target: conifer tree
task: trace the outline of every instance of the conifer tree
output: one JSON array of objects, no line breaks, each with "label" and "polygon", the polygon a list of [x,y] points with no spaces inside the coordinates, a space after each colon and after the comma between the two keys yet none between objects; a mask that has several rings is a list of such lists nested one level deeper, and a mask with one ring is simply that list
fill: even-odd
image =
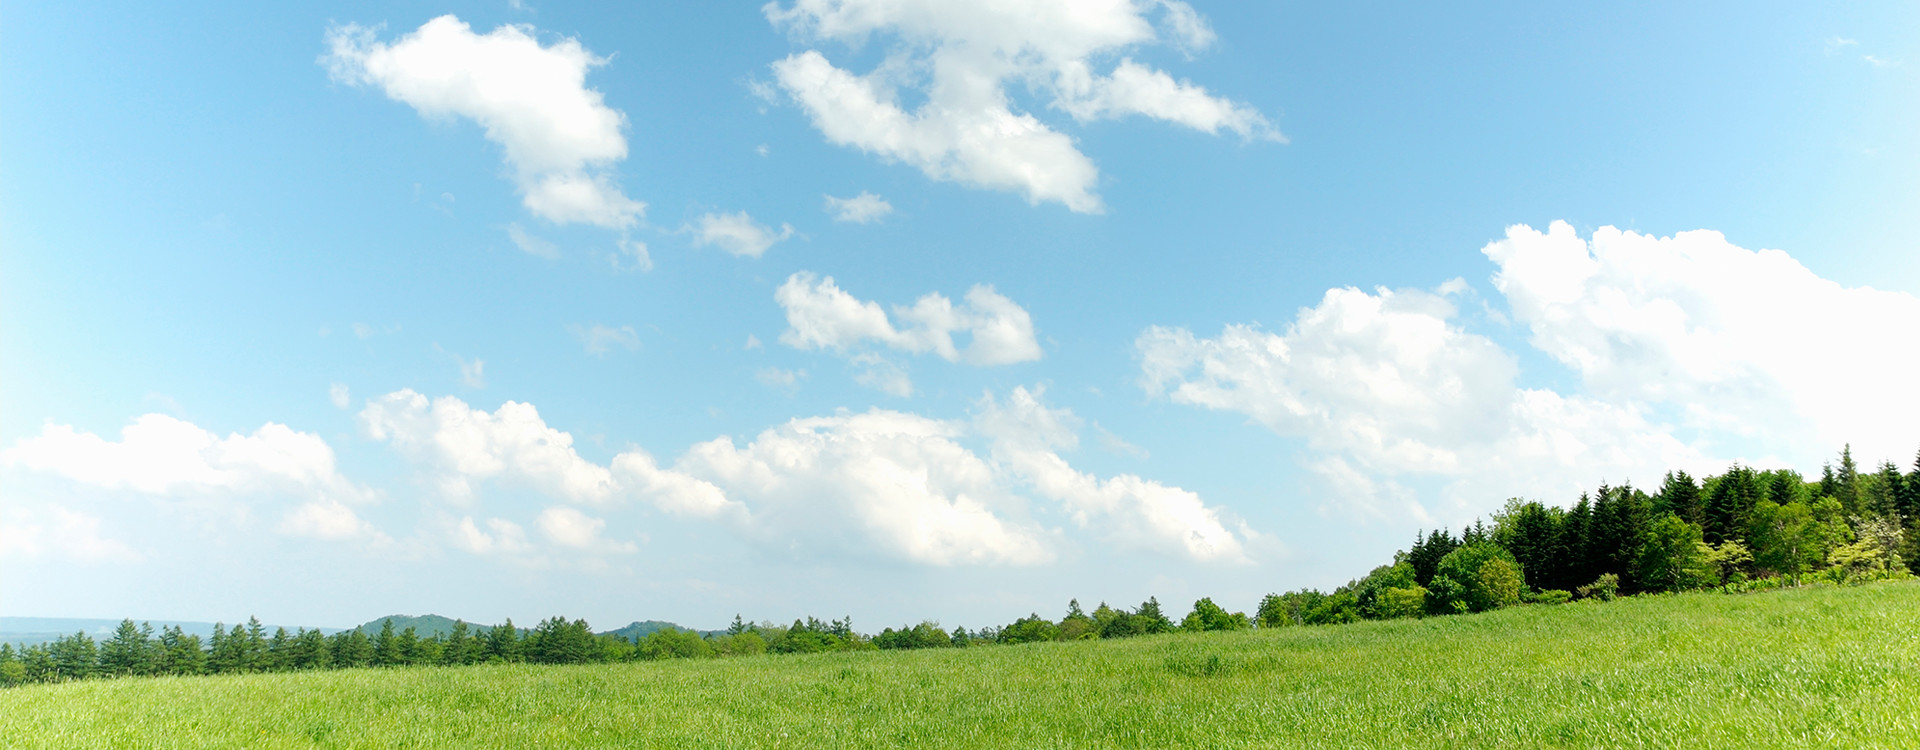
[{"label": "conifer tree", "polygon": [[1706,522],[1703,526],[1705,542],[1714,545],[1743,538],[1748,527],[1751,510],[1763,494],[1757,475],[1751,468],[1735,464],[1723,475],[1712,481],[1706,500]]},{"label": "conifer tree", "polygon": [[1700,490],[1694,479],[1685,470],[1674,472],[1668,472],[1663,482],[1659,497],[1662,511],[1673,514],[1685,521],[1698,525],[1702,523],[1704,516]]},{"label": "conifer tree", "polygon": [[381,628],[377,635],[372,639],[372,666],[388,667],[400,665],[403,661],[403,656],[399,647],[399,639],[390,617],[384,620]]},{"label": "conifer tree", "polygon": [[99,656],[100,671],[106,676],[123,677],[151,674],[151,625],[146,626],[144,630],[129,619],[124,619],[116,629],[114,636],[101,644]]},{"label": "conifer tree", "polygon": [[1849,444],[1844,445],[1840,465],[1835,477],[1835,492],[1833,496],[1840,501],[1843,510],[1850,515],[1858,515],[1862,512],[1861,503],[1859,473],[1851,453]]}]

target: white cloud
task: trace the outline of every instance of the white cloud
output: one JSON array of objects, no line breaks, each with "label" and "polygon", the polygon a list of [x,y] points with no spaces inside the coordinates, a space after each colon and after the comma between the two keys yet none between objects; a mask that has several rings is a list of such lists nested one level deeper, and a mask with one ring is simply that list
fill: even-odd
[{"label": "white cloud", "polygon": [[1521,225],[1510,228],[1505,239],[1488,245],[1483,252],[1500,267],[1493,284],[1506,296],[1515,321],[1527,327],[1532,345],[1578,373],[1587,389],[1607,400],[1670,409],[1689,427],[1755,436],[1804,459],[1821,455],[1843,442],[1852,442],[1858,456],[1905,456],[1920,438],[1920,390],[1914,389],[1914,355],[1888,333],[1920,330],[1920,299],[1905,293],[1846,287],[1818,276],[1779,250],[1750,251],[1733,245],[1717,232],[1695,231],[1660,238],[1603,226],[1586,242],[1565,222],[1554,222],[1545,234]]},{"label": "white cloud", "polygon": [[864,224],[876,222],[893,212],[892,205],[880,196],[864,191],[851,198],[840,198],[829,195],[825,196],[825,201],[828,212],[834,215],[834,221]]},{"label": "white cloud", "polygon": [[900,398],[910,397],[914,390],[910,376],[902,366],[880,355],[870,352],[863,352],[852,357],[849,362],[858,370],[853,378],[857,384]]},{"label": "white cloud", "polygon": [[281,532],[334,539],[373,534],[372,529],[360,521],[349,505],[372,501],[374,493],[347,480],[337,469],[333,450],[318,436],[269,422],[249,435],[234,433],[223,438],[186,421],[160,414],[147,414],[122,429],[118,443],[65,425],[45,424],[39,436],[20,440],[0,455],[0,463],[65,477],[79,483],[112,490],[124,489],[157,496],[199,495],[289,497],[304,503],[289,513],[280,527]]},{"label": "white cloud", "polygon": [[754,335],[749,333],[743,345],[743,350],[753,350],[762,348],[762,342]]},{"label": "white cloud", "polygon": [[789,225],[783,223],[779,233],[757,223],[744,211],[733,213],[708,213],[701,216],[692,229],[695,235],[694,243],[698,246],[715,246],[735,256],[759,257],[773,245],[794,235],[794,229]]},{"label": "white cloud", "polygon": [[16,505],[0,512],[0,559],[29,560],[65,560],[83,563],[138,563],[144,558],[126,543],[101,535],[99,517],[58,507],[50,507],[37,511]]},{"label": "white cloud", "polygon": [[[1029,312],[986,285],[971,287],[959,307],[938,292],[924,295],[911,307],[894,307],[894,316],[901,322],[897,327],[877,302],[859,300],[838,287],[831,277],[821,278],[809,272],[794,273],[776,292],[776,301],[784,308],[789,327],[781,336],[781,342],[798,349],[828,349],[845,352],[871,342],[908,353],[933,353],[948,361],[988,366],[1036,360],[1042,357]],[[957,347],[952,336],[957,333],[969,336],[965,349]]]},{"label": "white cloud", "polygon": [[744,447],[725,437],[694,446],[676,466],[752,503],[755,521],[748,532],[770,544],[811,555],[872,554],[930,565],[985,564],[1029,565],[1050,561],[1054,556],[1045,531],[1007,517],[1020,513],[1022,502],[999,485],[992,466],[954,441],[962,426],[897,412],[874,410],[863,414],[795,420],[764,432]]},{"label": "white cloud", "polygon": [[358,416],[369,438],[390,442],[406,456],[431,465],[443,472],[439,486],[457,499],[472,495],[471,481],[499,478],[517,480],[542,493],[584,503],[603,504],[613,500],[617,492],[610,470],[581,458],[574,450],[572,435],[548,427],[531,404],[508,401],[493,413],[471,408],[462,400],[449,396],[432,401],[411,390],[401,390],[370,400]]},{"label": "white cloud", "polygon": [[[452,396],[431,401],[409,390],[371,400],[360,418],[370,437],[392,443],[403,455],[429,469],[439,487],[471,496],[480,481],[509,481],[551,499],[605,508],[636,498],[671,514],[715,521],[772,551],[804,557],[852,555],[934,565],[1035,565],[1056,559],[1060,536],[1029,517],[1026,489],[1058,505],[1079,525],[1122,544],[1201,561],[1243,560],[1241,545],[1253,532],[1229,532],[1218,510],[1203,505],[1193,493],[1129,475],[1103,480],[1073,470],[1053,450],[1075,443],[1079,422],[1068,412],[1040,407],[1037,395],[1018,388],[1003,407],[988,397],[981,415],[970,421],[946,421],[888,410],[791,420],[741,444],[727,436],[694,445],[668,468],[637,448],[620,452],[605,467],[584,459],[573,449],[572,435],[546,425],[531,405],[509,402],[493,413],[473,409]],[[548,542],[564,547],[604,552],[632,551],[632,544],[609,541],[608,522],[572,508],[557,506],[544,509],[534,524]],[[476,554],[527,552],[526,532],[511,522],[493,518],[484,527],[469,516],[445,522],[451,543]],[[995,440],[991,461],[961,443],[974,434]]]},{"label": "white cloud", "polygon": [[452,360],[459,369],[462,383],[470,388],[481,389],[485,388],[484,361],[478,358],[470,360],[458,354],[446,350],[435,343],[434,349]]},{"label": "white cloud", "polygon": [[543,511],[538,518],[538,524],[544,536],[551,542],[563,546],[581,550],[632,553],[638,549],[631,542],[615,542],[604,538],[602,534],[606,525],[604,520],[588,516],[577,509],[563,506],[553,506]]},{"label": "white cloud", "polygon": [[[891,40],[886,61],[863,76],[836,66],[817,49],[796,53],[772,65],[776,81],[828,140],[912,165],[934,179],[1024,193],[1030,202],[1056,201],[1077,212],[1099,212],[1104,207],[1094,189],[1099,171],[1069,137],[1016,107],[1008,87],[1021,86],[1051,107],[1082,121],[1139,114],[1211,133],[1228,130],[1247,138],[1282,138],[1259,112],[1122,56],[1125,52],[1161,41],[1149,15],[1158,12],[1163,27],[1184,50],[1195,51],[1211,43],[1214,33],[1189,5],[1173,0],[1134,3],[1127,0],[947,3],[918,0],[797,0],[788,8],[772,2],[763,9],[771,22],[803,39],[840,42],[855,48],[876,37]],[[1097,72],[1095,62],[1122,57],[1109,74]],[[924,100],[909,112],[901,99]]]},{"label": "white cloud", "polygon": [[585,86],[587,71],[608,62],[571,38],[543,46],[531,26],[507,25],[481,36],[453,15],[441,16],[390,43],[378,40],[375,29],[350,24],[331,28],[327,34],[328,53],[321,58],[335,80],[356,85],[371,85],[429,118],[465,117],[481,125],[488,139],[502,146],[527,209],[555,223],[584,223],[619,229],[632,228],[644,211],[644,205],[625,196],[613,181],[612,166],[627,157],[624,114],[607,106],[601,93]]},{"label": "white cloud", "polygon": [[557,259],[560,255],[559,248],[552,242],[526,232],[518,223],[510,223],[507,231],[512,242],[522,251],[535,256],[547,259]]},{"label": "white cloud", "polygon": [[498,553],[515,554],[528,552],[533,548],[527,541],[524,529],[519,525],[500,518],[492,518],[487,521],[488,531],[482,531],[470,516],[463,518],[450,529],[450,537],[456,546],[472,554],[485,555]]},{"label": "white cloud", "polygon": [[805,370],[790,370],[774,367],[768,367],[757,371],[755,377],[758,382],[767,387],[777,389],[790,391],[796,388],[800,380],[805,377]]},{"label": "white cloud", "polygon": [[1249,562],[1241,541],[1254,535],[1241,524],[1241,537],[1228,529],[1220,511],[1205,505],[1196,493],[1129,474],[1103,480],[1073,469],[1054,449],[1076,447],[1081,421],[1066,409],[1050,409],[1041,400],[1041,392],[1016,386],[1003,403],[989,394],[980,401],[975,419],[980,432],[994,439],[992,454],[997,464],[1031,484],[1041,495],[1061,503],[1079,526],[1101,528],[1110,539],[1135,547],[1153,549],[1201,561]]},{"label": "white cloud", "polygon": [[1304,437],[1309,450],[1302,462],[1323,480],[1329,497],[1370,514],[1458,521],[1514,495],[1562,501],[1601,481],[1652,483],[1668,469],[1717,473],[1731,459],[1806,467],[1850,441],[1858,457],[1907,456],[1919,435],[1920,393],[1911,388],[1913,357],[1885,332],[1920,330],[1920,300],[1909,294],[1847,287],[1819,277],[1781,251],[1741,249],[1710,230],[1655,237],[1604,227],[1585,241],[1568,225],[1557,221],[1545,233],[1517,225],[1483,251],[1498,269],[1492,280],[1533,347],[1578,375],[1582,393],[1519,387],[1516,356],[1458,323],[1449,294],[1465,293],[1464,283],[1448,282],[1441,293],[1331,289],[1318,306],[1301,310],[1283,334],[1232,324],[1212,339],[1182,329],[1151,327],[1137,339],[1145,389],[1180,403],[1241,413],[1283,435]]},{"label": "white cloud", "polygon": [[304,503],[287,514],[276,528],[281,533],[297,536],[305,536],[327,540],[342,540],[360,538],[380,538],[380,534],[371,524],[361,519],[353,509],[334,499],[319,499]]},{"label": "white cloud", "polygon": [[645,242],[629,240],[623,237],[617,244],[616,251],[608,258],[616,271],[637,271],[645,272],[653,270],[653,264],[648,247]]},{"label": "white cloud", "polygon": [[607,467],[579,456],[571,434],[548,426],[531,404],[509,401],[490,414],[449,395],[432,401],[412,390],[400,390],[369,401],[359,420],[371,439],[391,442],[403,455],[434,470],[436,486],[453,501],[466,502],[475,494],[475,482],[501,480],[512,482],[550,497],[588,505],[607,506],[629,498],[641,499],[671,513],[708,517],[740,512],[741,508],[710,485],[662,470],[643,452],[634,448],[616,455]]},{"label": "white cloud", "polygon": [[349,388],[344,384],[335,382],[329,386],[329,400],[336,408],[345,409],[350,405],[351,401]]},{"label": "white cloud", "polygon": [[1330,290],[1318,306],[1302,310],[1283,335],[1231,324],[1216,338],[1202,339],[1183,329],[1151,327],[1137,339],[1146,391],[1180,403],[1243,413],[1280,434],[1305,437],[1311,455],[1305,462],[1334,489],[1323,509],[1338,505],[1375,517],[1399,514],[1425,519],[1433,511],[1405,481],[1438,481],[1442,508],[1454,521],[1494,499],[1518,495],[1552,499],[1569,497],[1602,478],[1653,481],[1669,468],[1700,468],[1702,456],[1631,406],[1515,386],[1518,369],[1513,356],[1490,340],[1459,327],[1452,303],[1443,296],[1414,290],[1365,292],[1349,288]]},{"label": "white cloud", "polygon": [[575,325],[570,327],[575,336],[580,340],[589,354],[603,355],[609,352],[616,346],[631,351],[637,350],[641,345],[636,331],[630,326],[612,327],[597,323],[587,327]]}]

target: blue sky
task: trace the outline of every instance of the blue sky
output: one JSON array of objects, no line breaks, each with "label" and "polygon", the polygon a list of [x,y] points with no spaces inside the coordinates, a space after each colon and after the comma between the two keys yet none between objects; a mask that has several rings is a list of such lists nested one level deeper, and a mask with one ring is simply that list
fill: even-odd
[{"label": "blue sky", "polygon": [[865,0],[623,8],[523,2],[0,6],[0,384],[0,609],[10,614],[350,623],[397,611],[525,621],[562,612],[608,626],[650,617],[712,627],[732,617],[851,616],[868,628],[925,618],[974,627],[1082,602],[1215,597],[1237,610],[1269,591],[1338,584],[1387,559],[1419,529],[1470,522],[1515,495],[1562,503],[1603,481],[1653,484],[1667,467],[1717,473],[1733,460],[1813,470],[1847,440],[1866,461],[1912,462],[1920,423],[1908,332],[1920,325],[1920,115],[1914,9],[1904,4],[1409,8],[1206,3],[966,4]]}]

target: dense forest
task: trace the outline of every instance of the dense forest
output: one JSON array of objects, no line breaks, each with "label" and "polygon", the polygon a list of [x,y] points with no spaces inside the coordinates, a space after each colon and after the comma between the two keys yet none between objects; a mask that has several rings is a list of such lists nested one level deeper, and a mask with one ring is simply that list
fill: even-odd
[{"label": "dense forest", "polygon": [[632,638],[616,633],[595,634],[585,621],[553,617],[530,629],[455,623],[450,633],[422,636],[387,619],[376,633],[277,629],[269,635],[258,621],[216,629],[210,638],[123,621],[113,637],[97,642],[84,632],[20,649],[0,643],[0,686],[101,677],[216,674],[347,668],[505,663],[564,664],[851,650],[956,647],[1323,624],[1478,612],[1516,605],[1544,605],[1703,589],[1734,593],[1814,583],[1846,583],[1904,577],[1920,560],[1920,455],[1906,475],[1888,461],[1872,472],[1861,472],[1848,448],[1813,481],[1791,470],[1759,470],[1739,465],[1699,481],[1684,472],[1670,472],[1653,495],[1629,485],[1603,486],[1565,508],[1511,499],[1501,511],[1455,535],[1446,529],[1422,533],[1390,562],[1330,593],[1309,589],[1265,596],[1252,617],[1200,598],[1178,623],[1152,597],[1131,611],[1100,604],[1089,614],[1074,600],[1059,621],[1033,614],[1003,626],[946,630],[933,621],[861,635],[848,619],[750,623],[737,616],[729,629],[711,634],[668,628]]}]

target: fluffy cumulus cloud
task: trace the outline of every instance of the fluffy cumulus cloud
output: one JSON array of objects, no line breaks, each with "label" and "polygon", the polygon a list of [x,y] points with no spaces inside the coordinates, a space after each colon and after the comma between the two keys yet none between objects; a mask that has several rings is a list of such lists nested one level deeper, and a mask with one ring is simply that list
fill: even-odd
[{"label": "fluffy cumulus cloud", "polygon": [[760,257],[775,244],[791,237],[795,230],[789,225],[783,224],[778,232],[756,222],[744,210],[733,213],[710,213],[702,215],[689,229],[693,232],[695,244],[699,246],[713,246],[735,256]]},{"label": "fluffy cumulus cloud", "polygon": [[1151,327],[1137,339],[1145,389],[1179,403],[1242,413],[1280,434],[1304,437],[1312,454],[1307,465],[1325,480],[1334,505],[1380,518],[1392,514],[1432,522],[1432,499],[1405,480],[1438,479],[1447,522],[1491,492],[1496,496],[1568,497],[1599,478],[1653,480],[1668,468],[1696,466],[1700,455],[1630,406],[1518,387],[1515,357],[1486,337],[1469,332],[1457,322],[1455,305],[1444,295],[1420,291],[1334,289],[1315,307],[1301,310],[1284,334],[1248,325],[1229,325],[1215,338],[1203,338],[1183,329]]},{"label": "fluffy cumulus cloud", "polygon": [[904,413],[876,410],[862,414],[802,419],[765,431],[744,446],[724,438],[694,446],[678,463],[682,470],[709,479],[736,497],[750,498],[756,517],[750,533],[780,547],[812,555],[863,554],[939,566],[963,564],[1037,564],[1054,558],[1050,535],[1032,523],[1019,520],[1025,504],[1000,483],[992,465],[957,442],[963,426]]},{"label": "fluffy cumulus cloud", "polygon": [[1237,530],[1230,530],[1221,510],[1205,505],[1196,493],[1129,474],[1104,480],[1072,468],[1056,450],[1077,447],[1080,421],[1068,410],[1048,408],[1041,400],[1041,393],[1017,386],[1004,401],[988,395],[981,400],[975,420],[979,431],[993,439],[992,455],[999,466],[1030,484],[1037,493],[1062,504],[1077,525],[1103,529],[1110,539],[1135,547],[1152,549],[1200,561],[1250,562],[1243,545],[1257,535],[1243,523],[1233,523]]},{"label": "fluffy cumulus cloud", "polygon": [[862,75],[836,65],[817,48],[799,52],[772,64],[776,83],[807,115],[828,140],[916,167],[933,179],[1023,193],[1031,203],[1058,202],[1077,212],[1101,212],[1097,168],[1069,137],[1015,104],[1016,91],[1030,92],[1038,103],[1080,122],[1138,115],[1208,132],[1280,140],[1281,136],[1258,111],[1132,59],[1131,51],[1169,40],[1189,53],[1209,46],[1215,35],[1198,13],[1179,0],[1059,0],[952,3],[923,0],[797,0],[792,4],[769,3],[764,11],[771,22],[802,40],[860,46],[876,38],[889,43],[886,61]]},{"label": "fluffy cumulus cloud", "polygon": [[1846,287],[1818,276],[1782,251],[1740,249],[1715,231],[1694,231],[1661,238],[1604,226],[1584,240],[1565,222],[1554,222],[1545,233],[1517,225],[1483,251],[1500,268],[1492,280],[1510,304],[1515,321],[1528,327],[1532,345],[1578,373],[1589,390],[1607,399],[1671,407],[1686,424],[1700,429],[1803,439],[1782,449],[1818,453],[1849,440],[1863,456],[1900,456],[1912,451],[1920,436],[1912,426],[1920,422],[1920,364],[1898,333],[1920,330],[1920,299],[1905,293]]},{"label": "fluffy cumulus cloud", "polygon": [[411,390],[400,390],[369,401],[358,417],[369,438],[392,443],[405,456],[429,468],[442,495],[460,504],[474,497],[479,482],[510,482],[554,499],[595,506],[608,506],[630,499],[641,499],[671,513],[711,517],[739,510],[711,485],[661,471],[650,457],[637,449],[620,453],[606,467],[579,456],[569,433],[548,426],[532,404],[508,401],[493,412],[474,408],[451,396],[433,400]]},{"label": "fluffy cumulus cloud", "polygon": [[78,483],[111,490],[125,490],[156,496],[280,497],[298,502],[278,527],[285,533],[333,539],[372,536],[374,530],[359,518],[351,506],[373,501],[373,493],[349,481],[337,471],[334,451],[318,436],[270,422],[249,434],[234,433],[224,437],[177,418],[160,414],[147,414],[131,422],[115,441],[65,425],[47,424],[38,436],[20,440],[0,455],[6,465],[63,476]]},{"label": "fluffy cumulus cloud", "polygon": [[1600,481],[1652,483],[1670,468],[1719,472],[1732,457],[1807,466],[1849,439],[1864,456],[1902,456],[1919,437],[1920,395],[1910,389],[1912,360],[1881,332],[1920,328],[1920,301],[1909,295],[1841,286],[1812,273],[1782,252],[1738,249],[1715,232],[1689,232],[1662,239],[1603,227],[1588,241],[1558,221],[1546,233],[1517,225],[1483,251],[1499,267],[1492,280],[1534,347],[1579,375],[1583,393],[1520,387],[1517,356],[1460,323],[1451,297],[1465,286],[1450,282],[1441,292],[1334,289],[1280,333],[1232,324],[1210,339],[1176,328],[1149,328],[1137,340],[1145,389],[1179,403],[1244,414],[1277,432],[1307,440],[1307,466],[1325,479],[1330,497],[1377,515],[1405,512],[1426,521],[1436,498],[1456,522],[1460,511],[1484,512],[1498,498],[1519,495],[1560,501]]},{"label": "fluffy cumulus cloud", "polygon": [[[1075,445],[1080,422],[1067,411],[1045,408],[1036,393],[1017,388],[1004,406],[988,397],[975,420],[943,420],[883,409],[791,420],[743,442],[725,436],[692,446],[669,466],[640,450],[624,450],[602,466],[577,454],[570,434],[547,425],[530,405],[510,402],[489,414],[450,397],[433,400],[407,390],[371,401],[361,417],[370,437],[391,442],[459,501],[489,482],[510,481],[554,501],[527,527],[502,518],[447,520],[447,536],[455,546],[477,554],[529,553],[529,528],[554,547],[600,553],[632,553],[631,531],[573,506],[608,508],[637,499],[679,516],[710,520],[773,553],[812,558],[859,558],[901,561],[930,566],[1043,564],[1056,559],[1067,540],[1037,517],[1034,498],[1062,511],[1075,525],[1112,543],[1202,562],[1239,562],[1252,532],[1229,522],[1189,491],[1128,475],[1103,480],[1072,469],[1057,451]],[[985,456],[966,445],[978,437],[992,441],[993,450]]]},{"label": "fluffy cumulus cloud", "polygon": [[825,196],[826,207],[836,222],[866,224],[878,221],[893,212],[893,206],[883,198],[869,192],[863,191],[856,196],[849,198],[840,198],[829,195]]},{"label": "fluffy cumulus cloud", "polygon": [[[958,306],[942,294],[928,293],[910,306],[895,306],[891,316],[877,302],[859,299],[837,286],[833,279],[804,272],[793,274],[776,292],[776,300],[786,313],[788,325],[780,340],[793,348],[830,350],[849,354],[871,384],[902,396],[912,391],[904,370],[865,348],[875,346],[913,354],[933,354],[945,360],[983,366],[1003,365],[1040,359],[1043,354],[1036,338],[1030,314],[1023,308],[985,284],[972,287]],[[955,341],[955,335],[965,336],[964,347]]]},{"label": "fluffy cumulus cloud", "polygon": [[624,114],[607,106],[601,93],[585,86],[588,71],[609,61],[593,54],[574,38],[542,44],[531,26],[507,25],[481,35],[451,14],[434,19],[391,42],[379,40],[377,30],[356,25],[335,26],[327,34],[328,52],[321,58],[336,81],[373,86],[429,118],[465,118],[476,122],[503,151],[527,210],[556,223],[582,223],[618,229],[634,227],[645,206],[625,196],[613,180],[612,167],[627,156]]}]

